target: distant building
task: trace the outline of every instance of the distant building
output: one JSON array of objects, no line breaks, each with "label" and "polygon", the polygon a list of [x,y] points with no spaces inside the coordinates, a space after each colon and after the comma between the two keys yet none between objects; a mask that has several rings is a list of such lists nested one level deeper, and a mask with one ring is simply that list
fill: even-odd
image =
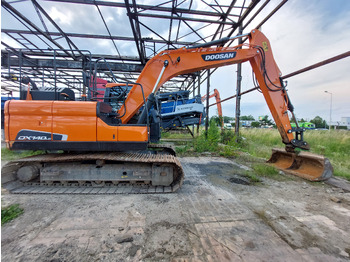
[{"label": "distant building", "polygon": [[346,129],[350,130],[350,117],[341,117],[341,120],[339,121],[333,121],[329,124],[336,129]]},{"label": "distant building", "polygon": [[256,121],[254,120],[240,120],[240,123],[242,127],[251,127],[252,122]]},{"label": "distant building", "polygon": [[[256,121],[254,120],[240,120],[240,126],[245,127],[251,127],[252,122]],[[235,124],[235,121],[229,121],[229,123],[224,123],[224,127],[227,128],[234,128]]]},{"label": "distant building", "polygon": [[341,119],[339,125],[342,126],[346,126],[348,130],[349,128],[350,130],[350,117],[341,117]]}]

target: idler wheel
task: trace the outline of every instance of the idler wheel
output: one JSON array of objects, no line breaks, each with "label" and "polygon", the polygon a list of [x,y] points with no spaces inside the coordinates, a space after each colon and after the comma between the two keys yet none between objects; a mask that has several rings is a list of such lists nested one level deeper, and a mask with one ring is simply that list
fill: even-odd
[{"label": "idler wheel", "polygon": [[39,169],[37,166],[33,165],[28,165],[30,166],[25,166],[20,168],[17,172],[17,176],[20,181],[24,182],[28,182],[39,176]]}]

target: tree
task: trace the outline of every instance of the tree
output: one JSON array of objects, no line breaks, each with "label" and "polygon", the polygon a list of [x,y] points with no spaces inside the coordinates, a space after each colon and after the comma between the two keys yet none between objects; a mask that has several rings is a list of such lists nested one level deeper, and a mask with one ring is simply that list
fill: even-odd
[{"label": "tree", "polygon": [[315,128],[328,128],[328,127],[325,120],[324,120],[319,116],[317,116],[313,119],[309,121],[314,124],[315,124]]},{"label": "tree", "polygon": [[209,123],[212,124],[210,123],[214,123],[218,126],[221,126],[221,124],[219,116],[212,116],[210,119]]},{"label": "tree", "polygon": [[255,120],[253,116],[251,115],[247,116],[242,116],[241,115],[240,120]]},{"label": "tree", "polygon": [[260,123],[256,121],[255,121],[251,123],[251,127],[256,127],[254,128],[260,127]]},{"label": "tree", "polygon": [[229,122],[234,120],[234,117],[223,116],[224,123],[231,123]]},{"label": "tree", "polygon": [[259,121],[261,126],[269,126],[274,125],[273,121],[269,119],[268,120],[268,115],[263,116],[259,117]]}]

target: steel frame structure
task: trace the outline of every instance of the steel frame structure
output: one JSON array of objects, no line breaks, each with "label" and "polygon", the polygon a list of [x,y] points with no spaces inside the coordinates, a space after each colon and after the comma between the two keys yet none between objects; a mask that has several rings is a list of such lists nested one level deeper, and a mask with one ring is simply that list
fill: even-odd
[{"label": "steel frame structure", "polygon": [[[260,26],[288,0],[281,0],[278,6],[271,6],[270,0],[233,0],[229,1],[217,0],[162,0],[154,1],[154,5],[141,4],[134,0],[103,1],[91,0],[49,0],[11,1],[1,0],[2,15],[7,15],[19,25],[14,28],[8,23],[3,23],[2,33],[1,72],[1,93],[20,91],[21,87],[20,81],[23,75],[28,76],[41,86],[55,86],[74,88],[79,95],[83,93],[83,85],[82,72],[93,69],[95,61],[103,57],[108,63],[114,75],[121,80],[131,79],[135,81],[149,58],[160,51],[170,48],[179,48],[238,34],[239,28],[245,29],[249,26],[255,28]],[[52,16],[52,7],[61,8],[88,8],[100,29],[98,33],[91,33],[87,30],[79,33],[73,32],[73,27],[68,31],[63,29],[63,22]],[[216,70],[211,70],[209,75],[206,71],[178,77],[167,83],[162,87],[163,91],[190,90],[199,93],[200,85]],[[81,40],[107,43],[113,47],[113,54],[101,51],[94,53],[81,47]],[[122,20],[128,22],[128,36],[115,34],[117,27],[111,27],[109,20],[111,14],[121,16]],[[257,21],[256,16],[267,7],[274,10],[263,21]],[[107,68],[102,66],[98,69],[104,77],[110,77]],[[28,15],[28,11],[23,8],[30,5],[33,12]],[[165,28],[162,32],[158,31],[160,25]],[[89,14],[81,19],[89,19]],[[132,48],[125,48],[125,44]]]}]

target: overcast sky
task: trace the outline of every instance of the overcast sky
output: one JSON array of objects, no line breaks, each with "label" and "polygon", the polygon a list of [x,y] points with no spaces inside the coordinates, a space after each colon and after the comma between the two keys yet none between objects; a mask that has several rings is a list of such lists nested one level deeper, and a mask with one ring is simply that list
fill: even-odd
[{"label": "overcast sky", "polygon": [[[270,19],[264,25],[262,30],[269,39],[278,65],[284,75],[350,50],[350,0],[290,0]],[[330,116],[330,95],[323,91],[327,91],[333,93],[332,121],[339,121],[341,117],[350,117],[350,57],[288,79],[288,89],[291,100],[295,107],[295,111],[298,118],[311,119],[318,115],[328,121]],[[65,32],[71,32],[93,34],[107,34],[100,17],[95,6],[76,5],[45,1],[38,1]],[[217,88],[220,92],[222,99],[235,94],[236,80],[236,66],[229,66],[218,69],[211,78],[211,89]],[[126,36],[132,36],[129,22],[124,9],[118,8],[99,7],[113,35]],[[252,115],[256,118],[261,115],[270,115],[262,94],[255,92],[242,96],[241,109],[241,115]],[[73,40],[80,49],[86,49],[94,53],[106,53],[117,56],[117,52],[111,42],[91,39],[80,40],[75,38]],[[37,25],[41,24],[31,2],[27,1],[12,4],[21,12],[32,19]],[[242,91],[253,88],[251,67],[247,62],[243,67]],[[2,8],[2,28],[25,29],[16,20],[11,17]],[[137,55],[135,45],[131,42],[124,42],[117,45],[121,55]],[[272,0],[251,26],[255,26],[281,2],[276,0]],[[235,116],[235,99],[222,103],[224,115]],[[169,24],[159,22],[157,32],[167,38]],[[20,47],[12,40],[2,33],[2,38],[7,43],[15,47]],[[189,28],[182,25],[180,35],[185,35]],[[156,2],[149,0],[143,0],[136,3],[154,4]],[[150,36],[158,38],[143,29],[143,37]],[[144,23],[152,23],[152,18],[141,18]],[[211,115],[217,112],[216,108],[211,107]],[[201,93],[205,94],[206,86],[202,85]],[[50,24],[46,23],[51,31],[56,31]],[[198,1],[193,1],[193,7],[201,3]],[[64,39],[59,39],[60,44],[65,45]],[[253,28],[248,27],[244,33],[248,32]],[[182,41],[191,41],[190,37]],[[214,30],[209,27],[203,30]],[[210,33],[201,32],[204,36]],[[27,37],[36,42],[34,38]],[[175,29],[178,24],[173,24]],[[172,30],[174,35],[176,30]]]},{"label": "overcast sky", "polygon": [[[340,54],[350,50],[350,0],[293,0],[286,3],[262,28],[263,33],[269,38],[274,54],[275,59],[283,75],[285,75],[305,67]],[[338,121],[343,117],[350,117],[350,57],[341,60],[287,79],[289,95],[294,106],[297,117],[311,119],[318,115],[328,121],[330,116],[330,103],[331,95],[323,91],[327,91],[333,93],[332,121]],[[218,88],[223,98],[233,95],[236,83],[236,65],[220,69],[211,79],[212,88]],[[240,114],[257,117],[261,115],[270,115],[262,94],[255,92],[242,96]],[[249,64],[245,64],[243,68],[242,90],[252,89],[251,70]],[[224,115],[235,116],[235,99],[222,104]],[[266,11],[262,16],[266,16]]]}]

